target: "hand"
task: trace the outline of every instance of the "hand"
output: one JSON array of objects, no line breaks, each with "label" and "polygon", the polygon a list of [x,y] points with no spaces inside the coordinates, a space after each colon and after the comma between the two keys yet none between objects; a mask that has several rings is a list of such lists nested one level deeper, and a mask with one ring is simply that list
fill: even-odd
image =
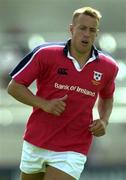
[{"label": "hand", "polygon": [[68,95],[63,96],[65,97],[49,100],[45,100],[44,104],[42,108],[44,111],[52,114],[58,116],[60,116],[62,112],[63,113],[64,112],[66,105],[66,101],[65,103],[66,99],[67,101]]},{"label": "hand", "polygon": [[102,120],[103,119],[96,119],[98,120],[94,120],[92,124],[89,125],[89,130],[92,134],[93,135],[97,137],[105,135],[106,132],[107,122]]}]

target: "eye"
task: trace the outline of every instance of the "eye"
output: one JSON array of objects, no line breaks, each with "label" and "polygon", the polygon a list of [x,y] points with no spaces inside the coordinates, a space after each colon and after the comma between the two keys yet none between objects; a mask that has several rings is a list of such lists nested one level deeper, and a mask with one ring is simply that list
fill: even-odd
[{"label": "eye", "polygon": [[83,26],[78,29],[82,30],[86,30],[86,27]]},{"label": "eye", "polygon": [[95,28],[90,28],[90,32],[95,33],[97,32],[97,29]]}]

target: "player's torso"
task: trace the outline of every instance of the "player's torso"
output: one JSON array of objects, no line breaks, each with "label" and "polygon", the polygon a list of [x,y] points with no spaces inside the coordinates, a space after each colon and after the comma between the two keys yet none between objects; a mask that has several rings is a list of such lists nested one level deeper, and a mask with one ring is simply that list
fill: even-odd
[{"label": "player's torso", "polygon": [[106,85],[107,81],[107,76],[108,76],[106,72],[107,67],[103,66],[97,59],[92,62],[89,63],[84,66],[81,71],[78,71],[73,63],[71,59],[69,59],[63,54],[62,50],[60,50],[55,52],[49,53],[46,56],[47,60],[48,59],[46,63],[47,63],[45,67],[45,71],[42,75],[40,79],[38,79],[38,93],[42,94],[43,95],[47,98],[61,96],[61,94],[66,94],[66,93],[70,95],[79,96],[83,98],[87,98],[95,100],[97,96],[97,93]]}]

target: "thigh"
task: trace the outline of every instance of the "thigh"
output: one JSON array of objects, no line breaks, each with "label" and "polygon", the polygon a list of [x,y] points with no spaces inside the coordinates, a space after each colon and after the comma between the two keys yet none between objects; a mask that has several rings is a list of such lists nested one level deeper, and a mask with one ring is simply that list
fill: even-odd
[{"label": "thigh", "polygon": [[22,172],[21,175],[21,180],[44,180],[44,173],[40,172],[41,173],[31,174],[27,174]]},{"label": "thigh", "polygon": [[44,178],[44,180],[75,180],[75,178],[74,178],[68,174],[58,169],[51,166],[47,166],[46,172]]},{"label": "thigh", "polygon": [[20,165],[20,169],[22,173],[23,178],[28,177],[32,178],[32,176],[35,177],[33,176],[37,177],[35,176],[41,176],[41,172],[44,173],[46,168],[45,158],[44,155],[45,155],[41,149],[36,147],[25,141],[24,140],[22,151],[21,161]]},{"label": "thigh", "polygon": [[[52,173],[57,175],[55,176],[57,177],[59,175],[63,177],[62,179],[65,180],[69,179],[73,180],[74,179],[79,180],[81,174],[84,168],[85,163],[87,158],[85,155],[75,152],[71,151],[59,152],[55,152],[53,151],[48,154],[48,158],[47,165],[51,167],[50,168],[48,167],[49,172],[56,171]],[[56,169],[53,169],[54,167]],[[47,168],[46,171],[47,173]],[[51,168],[52,166],[53,168]],[[55,180],[55,178],[53,179]],[[47,174],[48,176],[48,173]]]}]

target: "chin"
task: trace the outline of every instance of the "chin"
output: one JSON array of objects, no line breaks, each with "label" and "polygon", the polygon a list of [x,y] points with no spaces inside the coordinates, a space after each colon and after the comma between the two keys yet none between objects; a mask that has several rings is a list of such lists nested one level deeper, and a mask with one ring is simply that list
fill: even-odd
[{"label": "chin", "polygon": [[86,47],[82,48],[78,51],[82,54],[84,54],[88,52],[89,50],[90,52],[89,48],[84,48]]}]

